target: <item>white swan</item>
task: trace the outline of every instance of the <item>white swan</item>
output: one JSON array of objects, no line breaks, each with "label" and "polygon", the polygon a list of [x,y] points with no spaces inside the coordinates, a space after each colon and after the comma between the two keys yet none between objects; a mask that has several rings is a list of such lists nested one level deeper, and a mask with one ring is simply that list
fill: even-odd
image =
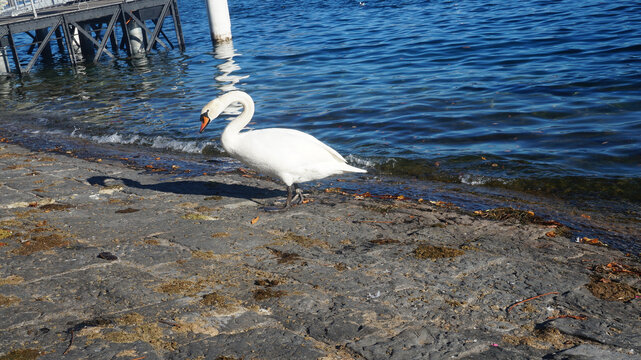
[{"label": "white swan", "polygon": [[221,141],[223,148],[233,157],[241,161],[250,167],[262,173],[282,180],[287,186],[288,195],[285,208],[289,207],[294,200],[302,201],[302,193],[295,184],[324,178],[333,175],[349,172],[365,173],[365,170],[348,165],[343,157],[332,148],[310,135],[294,129],[278,128],[272,128],[240,132],[252,119],[254,112],[254,102],[248,94],[240,91],[231,91],[209,102],[202,110],[200,118],[201,122],[200,133],[204,130],[211,120],[217,118],[232,102],[239,102],[243,107],[242,113],[228,124],[222,134]]}]

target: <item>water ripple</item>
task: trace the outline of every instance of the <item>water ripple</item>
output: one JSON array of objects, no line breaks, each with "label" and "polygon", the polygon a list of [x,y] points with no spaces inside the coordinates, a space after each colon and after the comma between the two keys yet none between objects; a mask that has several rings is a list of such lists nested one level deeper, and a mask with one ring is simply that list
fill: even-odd
[{"label": "water ripple", "polygon": [[[227,51],[211,48],[208,30],[203,27],[204,2],[180,2],[187,52],[160,52],[146,58],[82,67],[75,74],[64,65],[37,69],[32,76],[0,83],[0,106],[47,121],[20,124],[30,131],[44,127],[59,134],[83,133],[86,139],[137,139],[141,147],[161,138],[176,151],[182,148],[192,151],[216,140],[227,121],[217,119],[203,136],[197,133],[199,108],[216,95],[237,87],[253,95],[257,109],[254,127],[285,126],[307,131],[342,151],[368,161],[402,160],[418,168],[438,161],[441,178],[459,182],[462,174],[490,179],[503,179],[502,185],[534,178],[568,186],[573,183],[556,180],[581,175],[588,180],[629,179],[635,185],[641,177],[641,65],[641,2],[629,0],[614,2],[587,0],[513,2],[504,0],[454,2],[414,0],[260,1],[230,2],[235,41]],[[498,167],[479,166],[479,158],[496,159]],[[388,170],[401,175],[408,168],[398,167]],[[641,191],[628,184],[625,191]],[[197,144],[188,148],[174,144]],[[5,117],[1,124],[13,121]]]}]

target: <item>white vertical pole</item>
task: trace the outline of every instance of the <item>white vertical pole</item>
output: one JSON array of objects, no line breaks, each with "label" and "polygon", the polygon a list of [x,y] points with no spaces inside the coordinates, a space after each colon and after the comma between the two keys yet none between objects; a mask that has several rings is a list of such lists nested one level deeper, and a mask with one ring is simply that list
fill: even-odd
[{"label": "white vertical pole", "polygon": [[211,35],[212,39],[215,43],[228,41],[232,39],[230,18],[227,0],[207,0],[207,6],[209,18]]},{"label": "white vertical pole", "polygon": [[80,42],[80,34],[77,28],[73,26],[73,30],[71,33],[72,40],[71,43],[71,47],[73,54],[75,60],[79,62],[83,61],[84,57],[83,58]]},{"label": "white vertical pole", "polygon": [[8,74],[10,71],[10,67],[8,61],[8,55],[6,49],[6,47],[2,46],[0,46],[0,75],[3,74]]},{"label": "white vertical pole", "polygon": [[132,56],[136,56],[140,55],[140,53],[144,52],[144,36],[142,27],[140,26],[132,19],[127,25],[127,31],[128,29],[131,45],[131,50]]}]

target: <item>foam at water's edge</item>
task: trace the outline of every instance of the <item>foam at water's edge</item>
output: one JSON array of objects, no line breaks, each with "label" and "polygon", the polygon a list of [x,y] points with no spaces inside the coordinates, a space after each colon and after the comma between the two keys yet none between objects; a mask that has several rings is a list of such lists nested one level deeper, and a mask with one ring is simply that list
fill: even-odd
[{"label": "foam at water's edge", "polygon": [[507,184],[507,181],[501,178],[493,178],[481,175],[463,174],[458,176],[461,183],[468,185],[483,185],[487,184],[491,182],[499,182],[503,184]]},{"label": "foam at water's edge", "polygon": [[[200,154],[205,147],[215,145],[215,142],[205,141],[200,141],[178,140],[169,138],[162,136],[157,136],[152,138],[142,137],[138,135],[124,135],[117,132],[112,134],[104,135],[87,135],[80,132],[75,128],[69,136],[87,140],[101,144],[113,144],[136,145],[149,146],[158,149],[165,149],[180,152],[195,154]],[[49,132],[51,135],[55,132]]]}]

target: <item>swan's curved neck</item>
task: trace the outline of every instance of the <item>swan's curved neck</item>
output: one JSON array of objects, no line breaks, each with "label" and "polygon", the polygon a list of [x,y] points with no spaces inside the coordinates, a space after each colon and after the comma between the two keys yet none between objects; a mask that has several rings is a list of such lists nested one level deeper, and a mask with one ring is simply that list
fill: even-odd
[{"label": "swan's curved neck", "polygon": [[230,122],[226,127],[222,134],[221,141],[224,147],[232,142],[234,137],[238,135],[241,130],[251,121],[254,113],[254,103],[252,99],[248,94],[238,91],[233,91],[221,96],[220,100],[222,101],[225,108],[234,102],[240,102],[243,107],[242,113]]}]

